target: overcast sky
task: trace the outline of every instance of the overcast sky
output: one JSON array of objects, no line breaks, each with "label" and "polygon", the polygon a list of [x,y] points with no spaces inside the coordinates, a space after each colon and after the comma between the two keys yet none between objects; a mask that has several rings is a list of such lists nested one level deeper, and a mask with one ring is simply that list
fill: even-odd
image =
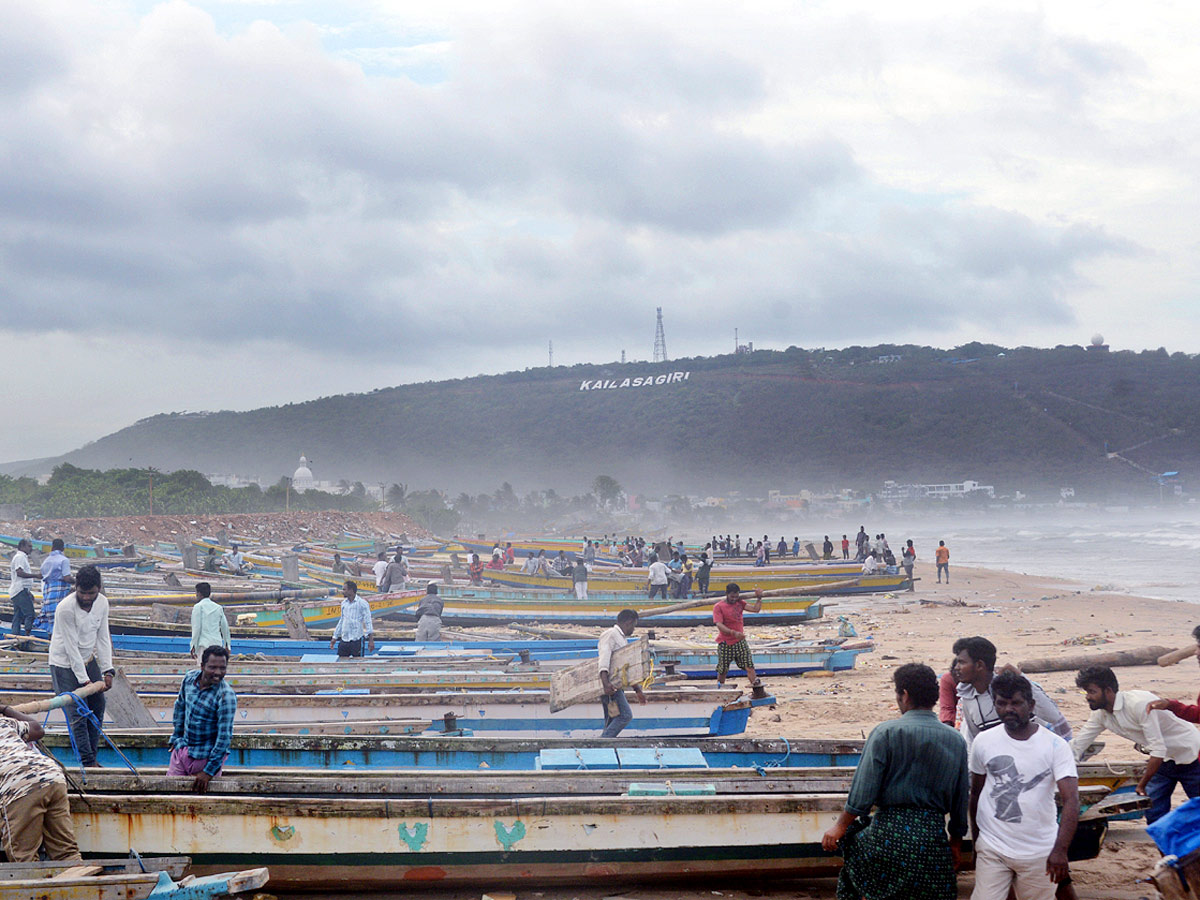
[{"label": "overcast sky", "polygon": [[663,308],[670,357],[728,352],[740,338],[771,349],[912,341],[946,347],[977,339],[1009,345],[1083,343],[1100,331],[1114,348],[1200,351],[1200,213],[1197,209],[1200,135],[1200,4],[895,2],[437,2],[106,2],[6,0],[0,6],[0,314],[4,367],[0,460],[58,454],[158,411],[256,407],[390,385],[545,365],[551,338],[555,364],[651,358],[656,305]]}]

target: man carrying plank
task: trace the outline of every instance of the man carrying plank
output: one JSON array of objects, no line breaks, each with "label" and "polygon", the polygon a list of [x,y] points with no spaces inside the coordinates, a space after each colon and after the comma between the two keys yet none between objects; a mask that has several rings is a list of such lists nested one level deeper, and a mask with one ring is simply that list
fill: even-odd
[{"label": "man carrying plank", "polygon": [[756,588],[754,605],[748,605],[740,596],[740,586],[735,583],[727,583],[725,597],[713,607],[713,618],[718,630],[717,646],[718,656],[716,671],[718,684],[723,685],[731,663],[735,662],[745,671],[752,685],[758,683],[750,650],[744,635],[744,611],[755,613],[761,611],[763,591]]},{"label": "man carrying plank", "polygon": [[[602,634],[598,644],[598,655],[599,673],[604,692],[602,699],[605,725],[601,737],[615,737],[632,721],[633,715],[623,689],[616,688],[610,679],[611,659],[614,651],[626,645],[637,624],[638,614],[636,610],[624,609],[618,613],[617,624]],[[641,686],[635,683],[633,687],[639,703],[644,704],[646,699]]]}]

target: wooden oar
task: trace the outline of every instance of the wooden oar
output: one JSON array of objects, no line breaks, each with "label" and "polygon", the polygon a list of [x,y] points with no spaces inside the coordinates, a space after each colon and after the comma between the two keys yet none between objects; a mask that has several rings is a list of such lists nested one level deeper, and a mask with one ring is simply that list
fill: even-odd
[{"label": "wooden oar", "polygon": [[[72,697],[66,694],[61,694],[54,697],[38,701],[33,701],[10,707],[16,711],[29,714],[38,713],[60,708],[72,702]],[[102,681],[89,683],[71,692],[76,696],[82,698],[101,692],[105,690],[105,683]]]},{"label": "wooden oar", "polygon": [[[782,598],[819,595],[831,589],[838,589],[855,585],[859,583],[859,578],[829,583],[811,587],[780,588],[762,592],[762,598],[784,599]],[[658,608],[652,608],[643,612],[639,610],[639,619],[649,618],[674,612],[714,604],[714,595]],[[744,591],[742,596],[746,596]]]}]

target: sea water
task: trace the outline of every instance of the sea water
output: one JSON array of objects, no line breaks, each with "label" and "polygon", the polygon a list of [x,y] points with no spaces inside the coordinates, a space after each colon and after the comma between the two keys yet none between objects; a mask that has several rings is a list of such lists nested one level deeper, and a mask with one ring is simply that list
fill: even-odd
[{"label": "sea water", "polygon": [[958,519],[942,521],[937,535],[930,535],[923,558],[930,559],[938,540],[945,540],[955,562],[1028,574],[1063,578],[1089,587],[1154,598],[1200,602],[1200,515],[1168,511],[1161,514],[1094,511],[1087,515],[1016,518],[992,521],[986,516],[971,522]]},{"label": "sea water", "polygon": [[1097,588],[1146,597],[1200,603],[1200,510],[1174,507],[1160,510],[1078,509],[1017,511],[951,509],[945,514],[911,515],[860,513],[854,517],[819,524],[815,515],[787,525],[776,521],[757,527],[751,534],[771,534],[773,544],[782,533],[790,547],[794,534],[819,548],[826,529],[840,556],[840,542],[843,532],[853,541],[861,523],[871,536],[883,531],[897,557],[906,539],[913,538],[920,562],[931,563],[939,540],[944,540],[951,552],[951,565],[977,566],[1031,575],[1066,579],[1086,589]]}]

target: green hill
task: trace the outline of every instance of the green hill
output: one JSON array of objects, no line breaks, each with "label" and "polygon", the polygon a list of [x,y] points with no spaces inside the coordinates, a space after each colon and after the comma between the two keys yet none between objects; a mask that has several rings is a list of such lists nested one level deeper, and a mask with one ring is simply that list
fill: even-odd
[{"label": "green hill", "polygon": [[579,493],[600,473],[613,474],[628,491],[698,493],[839,486],[875,489],[886,479],[927,482],[972,479],[1006,490],[1054,490],[1065,485],[1111,494],[1145,485],[1152,474],[1177,469],[1186,477],[1200,468],[1200,358],[1164,352],[1089,352],[1079,347],[1011,349],[973,343],[950,352],[917,346],[773,351],[647,364],[560,367],[390,388],[250,411],[157,415],[56,459],[89,468],[140,466],[254,475],[270,483],[292,470],[301,452],[312,458],[316,477],[443,487],[453,492],[492,489],[505,480],[522,489],[548,487]]}]

